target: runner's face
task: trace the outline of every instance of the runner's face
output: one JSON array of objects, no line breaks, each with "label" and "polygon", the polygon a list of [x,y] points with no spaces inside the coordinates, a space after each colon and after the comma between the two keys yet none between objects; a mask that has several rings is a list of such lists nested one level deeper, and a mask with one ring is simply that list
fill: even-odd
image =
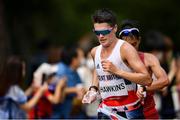
[{"label": "runner's face", "polygon": [[140,40],[136,39],[136,37],[132,36],[123,36],[122,39],[129,43],[134,47],[136,48],[137,51],[139,47]]},{"label": "runner's face", "polygon": [[[107,47],[111,45],[112,41],[113,40],[115,36],[115,32],[114,28],[109,25],[110,24],[104,23],[95,23],[94,26],[94,32],[95,32],[100,44],[104,47]],[[102,35],[101,33],[102,31]]]}]

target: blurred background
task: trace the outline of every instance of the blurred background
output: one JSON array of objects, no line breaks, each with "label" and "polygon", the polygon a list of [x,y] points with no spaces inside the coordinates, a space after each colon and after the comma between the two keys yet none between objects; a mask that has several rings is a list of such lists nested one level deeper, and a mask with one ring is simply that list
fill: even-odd
[{"label": "blurred background", "polygon": [[173,41],[177,46],[180,42],[180,27],[179,0],[148,0],[144,1],[140,0],[111,0],[113,1],[105,0],[90,1],[88,0],[26,0],[0,0],[0,32],[1,30],[0,38],[0,53],[1,57],[5,54],[10,52],[22,54],[27,58],[38,49],[38,45],[42,40],[47,39],[51,41],[52,43],[64,45],[65,44],[71,44],[76,42],[84,35],[92,32],[91,14],[97,9],[102,8],[109,8],[115,12],[118,18],[119,23],[120,21],[127,18],[134,19],[140,21],[142,28],[142,32],[145,33],[149,30],[154,29],[158,30],[162,32],[172,38]]},{"label": "blurred background", "polygon": [[[27,73],[25,83],[26,87],[30,85],[32,81],[33,73],[42,63],[47,62],[47,52],[49,48],[59,49],[66,45],[79,44],[86,54],[92,47],[98,44],[96,37],[92,32],[93,26],[91,20],[91,16],[95,10],[102,8],[108,8],[117,14],[119,25],[123,19],[133,19],[139,21],[140,25],[141,25],[140,30],[142,38],[141,47],[142,51],[150,51],[154,50],[163,51],[164,58],[159,58],[161,64],[168,74],[171,69],[171,60],[174,58],[180,58],[178,53],[180,49],[179,45],[180,43],[180,18],[179,9],[180,2],[177,0],[95,0],[97,1],[91,0],[0,0],[0,60],[3,60],[8,54],[17,54],[21,56],[26,60],[27,66]],[[168,90],[173,91],[169,93],[172,98],[172,105],[167,109],[169,110],[173,109],[174,112],[170,115],[170,118],[178,118],[179,110],[178,90],[173,90],[172,86],[179,85],[179,81],[175,81],[176,78],[180,79],[177,71],[173,77],[172,84]],[[156,95],[157,107],[160,112],[162,108],[160,97],[158,92]],[[161,115],[168,119],[169,115],[167,111]],[[60,53],[54,53],[55,55]]]}]

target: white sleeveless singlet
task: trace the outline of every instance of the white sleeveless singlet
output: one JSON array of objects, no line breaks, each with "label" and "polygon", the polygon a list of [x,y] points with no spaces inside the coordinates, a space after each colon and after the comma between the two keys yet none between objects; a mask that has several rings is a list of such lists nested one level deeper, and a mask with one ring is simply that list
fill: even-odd
[{"label": "white sleeveless singlet", "polygon": [[[128,91],[136,90],[136,84],[131,82],[127,80],[126,80],[120,76],[113,74],[112,74],[108,72],[104,72],[101,63],[101,55],[102,45],[99,45],[96,50],[95,57],[95,67],[97,74],[97,76],[99,80],[99,88],[102,99],[105,99],[110,97],[123,96],[128,96]],[[122,45],[125,41],[121,40],[118,40],[113,50],[112,49],[112,53],[108,56],[107,60],[111,61],[114,65],[120,69],[121,69],[128,72],[132,72],[132,71],[123,61],[121,57],[120,49]]]}]

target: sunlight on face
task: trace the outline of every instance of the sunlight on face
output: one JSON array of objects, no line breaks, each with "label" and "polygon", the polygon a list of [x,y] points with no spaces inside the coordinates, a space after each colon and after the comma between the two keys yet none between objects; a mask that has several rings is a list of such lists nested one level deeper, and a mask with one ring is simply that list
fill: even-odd
[{"label": "sunlight on face", "polygon": [[[102,30],[102,34],[96,35],[98,39],[100,44],[104,47],[108,47],[112,42],[113,38],[114,40],[115,35],[115,31],[113,27],[112,27],[107,23],[95,23],[94,26],[94,31],[96,31],[101,32]],[[108,31],[109,30],[108,34],[104,35],[103,36],[103,32],[107,31],[106,30]]]}]

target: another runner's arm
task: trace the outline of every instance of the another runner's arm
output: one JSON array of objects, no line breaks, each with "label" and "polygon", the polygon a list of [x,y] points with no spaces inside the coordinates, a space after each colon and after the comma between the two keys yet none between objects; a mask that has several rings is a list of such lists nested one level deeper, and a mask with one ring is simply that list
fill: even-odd
[{"label": "another runner's arm", "polygon": [[148,53],[145,53],[145,64],[148,64],[151,69],[153,74],[155,75],[156,79],[155,81],[154,79],[151,85],[146,87],[147,92],[148,91],[152,91],[156,90],[161,89],[168,85],[169,83],[168,77],[166,73],[162,67],[161,67],[159,62],[157,58],[153,55]]},{"label": "another runner's arm", "polygon": [[129,44],[130,43],[125,42],[121,47],[120,51],[121,53],[122,59],[127,62],[130,67],[131,68],[135,71],[133,72],[128,72],[121,70],[118,71],[117,74],[122,77],[132,82],[142,85],[147,85],[147,86],[151,85],[152,81],[152,80],[145,66],[140,59],[137,52],[134,47]]},{"label": "another runner's arm", "polygon": [[[91,86],[96,86],[98,89],[99,83],[97,76],[96,70],[94,68],[93,73],[93,77],[92,81]],[[91,55],[94,61],[96,60],[94,60],[95,58],[95,54],[97,47],[94,47],[91,51]]]}]

